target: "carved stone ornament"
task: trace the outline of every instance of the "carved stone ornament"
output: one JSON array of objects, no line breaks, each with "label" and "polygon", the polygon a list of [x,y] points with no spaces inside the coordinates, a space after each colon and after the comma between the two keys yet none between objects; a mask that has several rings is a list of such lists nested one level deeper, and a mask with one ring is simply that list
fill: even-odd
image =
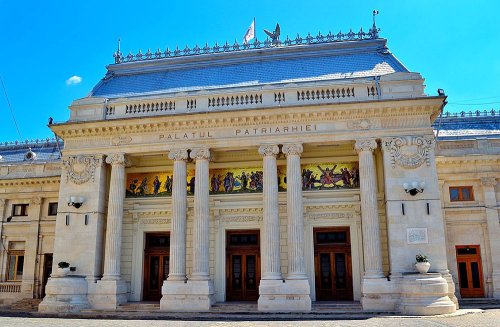
[{"label": "carved stone ornament", "polygon": [[210,160],[210,150],[207,148],[193,148],[190,153],[190,157],[195,160],[201,159]]},{"label": "carved stone ornament", "polygon": [[132,140],[133,139],[129,136],[125,135],[126,136],[116,136],[111,139],[111,145],[116,146],[122,145],[125,144],[130,144]]},{"label": "carved stone ornament", "polygon": [[273,144],[269,144],[267,145],[263,145],[259,147],[259,154],[262,156],[275,156],[279,153],[279,149],[278,145]]},{"label": "carved stone ornament", "polygon": [[66,170],[66,181],[70,181],[76,184],[83,184],[89,181],[93,182],[95,177],[95,170],[98,165],[102,162],[102,156],[92,156],[82,155],[80,156],[70,156],[63,160],[63,164]]},{"label": "carved stone ornament", "polygon": [[0,207],[5,205],[5,200],[0,198]]},{"label": "carved stone ornament", "polygon": [[169,159],[176,161],[181,160],[187,160],[188,158],[188,154],[187,149],[172,149],[169,153],[168,155]]},{"label": "carved stone ornament", "polygon": [[33,205],[40,205],[42,201],[41,197],[37,196],[34,197],[30,199],[30,204]]},{"label": "carved stone ornament", "polygon": [[373,152],[377,147],[377,143],[375,139],[360,139],[355,141],[355,149],[358,153],[362,151],[368,151]]},{"label": "carved stone ornament", "polygon": [[286,156],[291,155],[301,155],[302,151],[303,153],[303,148],[302,144],[284,144],[282,148],[282,151]]},{"label": "carved stone ornament", "polygon": [[493,177],[485,177],[481,178],[481,184],[484,186],[495,187],[497,183],[496,179]]},{"label": "carved stone ornament", "polygon": [[371,121],[367,119],[363,119],[359,120],[349,121],[347,122],[347,126],[349,129],[362,130],[367,130],[371,128]]},{"label": "carved stone ornament", "polygon": [[419,137],[397,137],[384,139],[382,143],[385,151],[389,151],[391,158],[391,164],[393,168],[399,166],[408,169],[415,169],[426,163],[429,167],[430,161],[429,151],[435,144],[435,138],[430,136],[425,136]]},{"label": "carved stone ornament", "polygon": [[118,153],[116,154],[112,154],[108,155],[106,159],[106,163],[112,165],[112,166],[119,165],[126,166],[130,165],[130,162],[126,156],[122,153]]}]

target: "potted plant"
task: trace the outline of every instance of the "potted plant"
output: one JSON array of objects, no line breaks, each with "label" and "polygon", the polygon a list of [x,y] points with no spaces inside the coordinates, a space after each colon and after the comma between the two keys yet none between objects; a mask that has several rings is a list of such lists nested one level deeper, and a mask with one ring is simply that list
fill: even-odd
[{"label": "potted plant", "polygon": [[61,276],[66,276],[69,274],[70,270],[70,265],[68,262],[62,261],[58,263],[58,275]]},{"label": "potted plant", "polygon": [[416,262],[415,266],[419,273],[423,274],[427,273],[430,267],[430,264],[428,260],[427,256],[421,254],[417,254],[416,257]]}]

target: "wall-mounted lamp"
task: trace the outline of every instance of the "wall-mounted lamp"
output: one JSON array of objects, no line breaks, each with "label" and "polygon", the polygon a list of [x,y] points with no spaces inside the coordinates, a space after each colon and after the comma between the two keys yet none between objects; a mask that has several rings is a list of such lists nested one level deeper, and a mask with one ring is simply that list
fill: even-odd
[{"label": "wall-mounted lamp", "polygon": [[70,196],[69,198],[68,196],[67,202],[68,206],[72,206],[78,209],[79,208],[80,208],[83,203],[85,199],[82,197]]},{"label": "wall-mounted lamp", "polygon": [[425,183],[423,182],[418,182],[414,181],[410,183],[404,183],[403,186],[405,190],[405,192],[410,194],[410,195],[414,196],[418,193],[422,193],[424,191]]}]

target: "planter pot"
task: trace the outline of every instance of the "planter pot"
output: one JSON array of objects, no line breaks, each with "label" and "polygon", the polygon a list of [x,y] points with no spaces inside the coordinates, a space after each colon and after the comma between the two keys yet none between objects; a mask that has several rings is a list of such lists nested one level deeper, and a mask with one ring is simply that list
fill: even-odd
[{"label": "planter pot", "polygon": [[430,267],[430,263],[428,262],[419,262],[415,264],[415,266],[419,273],[423,274],[427,273]]},{"label": "planter pot", "polygon": [[57,275],[60,277],[64,277],[68,275],[70,271],[70,268],[69,267],[65,268],[59,268],[58,266],[57,271]]}]

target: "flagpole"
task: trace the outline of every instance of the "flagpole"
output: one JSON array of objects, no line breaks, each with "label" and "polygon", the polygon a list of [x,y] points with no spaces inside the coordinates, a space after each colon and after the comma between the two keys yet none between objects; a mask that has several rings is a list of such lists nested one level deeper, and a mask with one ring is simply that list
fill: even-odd
[{"label": "flagpole", "polygon": [[253,21],[254,25],[254,38],[257,39],[256,34],[256,21],[255,16]]}]

